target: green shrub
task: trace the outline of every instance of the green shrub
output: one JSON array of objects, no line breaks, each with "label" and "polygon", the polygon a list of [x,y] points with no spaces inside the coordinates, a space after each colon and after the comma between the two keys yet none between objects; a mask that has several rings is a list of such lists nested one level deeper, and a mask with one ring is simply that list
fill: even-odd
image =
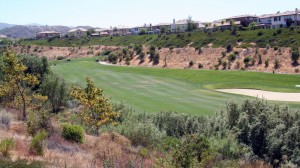
[{"label": "green shrub", "polygon": [[300,56],[299,51],[300,50],[296,49],[292,51],[291,58],[294,64],[298,64],[299,54]]},{"label": "green shrub", "polygon": [[232,44],[228,44],[226,47],[227,52],[231,52],[233,48]]},{"label": "green shrub", "polygon": [[223,58],[224,57],[226,56],[226,52],[224,51],[221,52]]},{"label": "green shrub", "polygon": [[222,62],[223,70],[225,70],[227,66],[227,61],[224,61]]},{"label": "green shrub", "polygon": [[262,55],[260,53],[258,56],[258,63],[259,65],[262,64]]},{"label": "green shrub", "polygon": [[265,67],[267,68],[269,65],[269,59],[265,60]]},{"label": "green shrub", "polygon": [[82,127],[77,125],[63,124],[62,137],[67,140],[70,141],[81,143],[85,142],[84,141],[84,131]]},{"label": "green shrub", "polygon": [[259,36],[262,36],[263,34],[263,32],[261,31],[260,32],[259,31],[257,35]]},{"label": "green shrub", "polygon": [[0,124],[2,124],[6,126],[10,126],[9,125],[12,119],[12,115],[11,114],[6,112],[7,111],[0,111]]},{"label": "green shrub", "polygon": [[160,143],[162,139],[166,136],[164,132],[161,131],[155,126],[151,123],[146,122],[144,123],[129,123],[123,126],[120,131],[121,133],[122,134],[128,138],[132,143],[132,145],[137,146],[151,147],[155,146]]},{"label": "green shrub", "polygon": [[101,55],[106,56],[110,54],[112,52],[108,50],[103,50],[105,51],[102,51]]},{"label": "green shrub", "polygon": [[59,56],[55,59],[60,60],[62,60],[66,58],[63,56]]},{"label": "green shrub", "polygon": [[192,67],[194,64],[194,62],[192,61],[189,62],[189,67]]},{"label": "green shrub", "polygon": [[13,138],[6,138],[8,139],[1,140],[0,143],[0,153],[3,155],[1,156],[8,157],[10,156],[10,152],[14,147],[14,142]]},{"label": "green shrub", "polygon": [[280,63],[279,59],[275,59],[274,64],[274,69],[279,69],[280,67]]},{"label": "green shrub", "polygon": [[230,54],[228,57],[228,61],[232,62],[235,61],[236,57],[236,55],[234,54]]},{"label": "green shrub", "polygon": [[244,58],[244,62],[246,66],[249,66],[249,64],[251,60],[250,56],[248,56]]},{"label": "green shrub", "polygon": [[42,131],[38,133],[33,137],[33,138],[30,145],[30,150],[33,154],[43,156],[44,152],[43,144],[45,139],[47,138],[48,134],[46,131]]},{"label": "green shrub", "polygon": [[186,136],[182,141],[177,147],[173,155],[173,164],[177,167],[182,167],[186,168],[191,167],[196,167],[200,166],[198,164],[205,158],[209,151],[209,143],[207,139],[193,135],[189,135],[191,136]]},{"label": "green shrub", "polygon": [[114,53],[110,53],[108,57],[108,61],[113,64],[116,64],[118,59],[118,56]]},{"label": "green shrub", "polygon": [[37,134],[38,132],[46,130],[49,130],[50,126],[49,117],[48,111],[42,111],[42,110],[36,113],[34,112],[30,112],[28,116],[27,123],[27,128],[26,130],[29,135],[33,136]]},{"label": "green shrub", "polygon": [[198,66],[199,69],[202,69],[203,68],[203,64],[199,63]]}]

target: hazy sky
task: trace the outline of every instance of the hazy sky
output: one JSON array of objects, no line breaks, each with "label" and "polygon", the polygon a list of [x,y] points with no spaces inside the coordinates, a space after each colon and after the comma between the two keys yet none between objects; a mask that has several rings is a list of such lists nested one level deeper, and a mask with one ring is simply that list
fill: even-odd
[{"label": "hazy sky", "polygon": [[96,27],[105,27],[121,25],[126,25],[130,26],[141,25],[145,23],[150,23],[154,24],[164,22],[172,22],[173,18],[178,19],[186,18],[190,15],[194,20],[205,21],[211,21],[236,15],[247,14],[259,14],[273,13],[280,11],[295,10],[296,7],[300,8],[300,0],[180,0],[95,0],[0,0],[0,22],[15,24],[22,24],[37,23],[45,25],[64,25],[69,26],[88,25]]}]

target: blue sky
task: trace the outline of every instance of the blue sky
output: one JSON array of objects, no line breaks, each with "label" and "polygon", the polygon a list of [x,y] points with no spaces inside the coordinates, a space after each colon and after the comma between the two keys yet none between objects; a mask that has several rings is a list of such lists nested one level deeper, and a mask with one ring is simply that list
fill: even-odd
[{"label": "blue sky", "polygon": [[172,22],[173,18],[179,19],[186,18],[190,15],[194,20],[205,21],[211,21],[231,16],[245,14],[258,14],[273,13],[280,11],[295,10],[296,7],[300,8],[300,0],[215,0],[149,0],[66,0],[0,0],[0,22],[15,24],[22,24],[37,23],[47,25],[64,25],[69,26],[88,25],[98,27],[105,27],[121,25],[126,25],[130,26],[141,25],[145,23],[151,23]]}]

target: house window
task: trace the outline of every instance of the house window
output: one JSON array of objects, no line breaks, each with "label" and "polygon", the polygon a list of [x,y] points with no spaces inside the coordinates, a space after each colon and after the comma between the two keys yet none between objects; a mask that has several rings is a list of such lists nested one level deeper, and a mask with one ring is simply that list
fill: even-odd
[{"label": "house window", "polygon": [[274,22],[277,22],[278,18],[277,20],[277,17],[274,17]]},{"label": "house window", "polygon": [[278,20],[279,21],[281,21],[281,17],[279,15]]}]

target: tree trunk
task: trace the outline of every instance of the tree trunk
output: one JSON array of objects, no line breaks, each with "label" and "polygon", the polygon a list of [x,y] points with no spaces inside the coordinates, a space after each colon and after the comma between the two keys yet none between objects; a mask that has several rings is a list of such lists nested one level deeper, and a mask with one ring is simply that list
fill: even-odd
[{"label": "tree trunk", "polygon": [[23,111],[22,109],[23,113],[23,120],[26,120],[27,116],[26,109],[26,101],[24,95],[24,93],[21,89],[18,83],[16,82],[17,87],[22,99],[23,105]]}]

